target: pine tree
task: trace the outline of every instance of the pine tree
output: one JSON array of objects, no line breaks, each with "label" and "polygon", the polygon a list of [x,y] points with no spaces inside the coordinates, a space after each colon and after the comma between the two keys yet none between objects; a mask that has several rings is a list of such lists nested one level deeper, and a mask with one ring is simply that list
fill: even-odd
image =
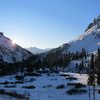
[{"label": "pine tree", "polygon": [[91,57],[90,65],[89,68],[90,66],[88,77],[89,75],[88,79],[89,91],[89,98],[91,98],[90,91],[90,86],[93,86],[93,99],[95,100],[95,88],[96,80],[95,73],[95,69],[94,58],[94,54],[92,54]]},{"label": "pine tree", "polygon": [[75,68],[77,72],[78,70],[78,68],[79,66],[77,62]]},{"label": "pine tree", "polygon": [[97,73],[97,84],[100,85],[100,49],[98,48],[97,56],[95,60],[95,64]]},{"label": "pine tree", "polygon": [[87,75],[89,75],[88,80],[88,85],[92,86],[95,85],[95,73],[94,60],[94,54],[92,54],[91,57],[90,65],[89,68],[90,66],[89,70],[89,74]]},{"label": "pine tree", "polygon": [[79,66],[79,71],[82,71],[84,68],[83,59]]},{"label": "pine tree", "polygon": [[80,58],[86,57],[86,53],[87,55],[85,48],[82,48],[82,50],[80,54]]}]

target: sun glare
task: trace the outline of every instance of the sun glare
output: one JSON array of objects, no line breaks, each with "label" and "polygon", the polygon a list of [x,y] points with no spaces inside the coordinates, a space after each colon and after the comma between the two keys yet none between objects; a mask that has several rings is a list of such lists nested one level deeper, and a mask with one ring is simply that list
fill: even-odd
[{"label": "sun glare", "polygon": [[13,45],[14,44],[18,43],[17,42],[17,41],[14,37],[12,40]]}]

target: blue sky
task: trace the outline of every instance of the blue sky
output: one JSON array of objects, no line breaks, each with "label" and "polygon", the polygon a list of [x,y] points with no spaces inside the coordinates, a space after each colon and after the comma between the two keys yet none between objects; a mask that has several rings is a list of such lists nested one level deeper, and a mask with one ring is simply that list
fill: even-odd
[{"label": "blue sky", "polygon": [[91,21],[100,14],[100,0],[0,0],[0,31],[4,32],[5,36],[6,36],[14,40],[16,40],[17,44],[18,44],[23,47],[30,47],[49,48],[54,48],[68,42],[69,41],[74,39],[81,34],[83,34],[86,28]]}]

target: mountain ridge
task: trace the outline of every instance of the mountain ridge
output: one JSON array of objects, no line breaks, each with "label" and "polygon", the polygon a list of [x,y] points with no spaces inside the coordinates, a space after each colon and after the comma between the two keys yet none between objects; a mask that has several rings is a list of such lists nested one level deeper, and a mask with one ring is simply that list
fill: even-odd
[{"label": "mountain ridge", "polygon": [[24,48],[34,54],[39,54],[47,52],[51,50],[50,48],[41,49],[36,47],[32,47],[28,48]]},{"label": "mountain ridge", "polygon": [[4,36],[2,32],[0,32],[0,62],[13,63],[18,62],[22,62],[22,61],[27,59],[31,56],[33,56],[33,54],[23,48],[18,45],[13,43],[11,39],[5,36]]},{"label": "mountain ridge", "polygon": [[61,49],[63,53],[66,52],[71,51],[69,52],[74,53],[78,51],[79,53],[82,49],[83,48],[87,49],[85,50],[91,53],[95,51],[99,48],[100,48],[100,15],[98,16],[96,17],[98,18],[94,18],[93,22],[89,24],[84,33],[82,34],[77,38],[67,43],[65,43],[57,48],[53,49],[56,50],[60,48],[60,51]]}]

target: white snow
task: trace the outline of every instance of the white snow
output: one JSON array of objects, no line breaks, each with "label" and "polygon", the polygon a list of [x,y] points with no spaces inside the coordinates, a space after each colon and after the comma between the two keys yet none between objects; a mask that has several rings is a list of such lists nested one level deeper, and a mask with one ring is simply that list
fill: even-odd
[{"label": "white snow", "polygon": [[70,62],[70,63],[64,70],[68,72],[77,72],[76,64],[81,65],[79,64],[83,61],[81,59],[79,60],[74,60]]},{"label": "white snow", "polygon": [[[17,93],[24,94],[30,94],[29,98],[31,99],[29,100],[67,100],[65,99],[70,100],[89,100],[88,93],[88,92],[85,94],[70,95],[66,94],[66,91],[72,88],[71,86],[67,86],[67,83],[78,82],[82,83],[83,84],[87,85],[87,80],[88,76],[86,74],[82,74],[72,73],[61,72],[60,74],[51,74],[49,77],[47,74],[43,74],[42,76],[37,77],[33,76],[29,77],[30,76],[25,77],[25,81],[24,84],[16,84],[16,87],[14,88],[9,88],[3,87],[6,85],[0,84],[0,88],[3,89],[5,89],[7,91],[13,91],[11,92],[16,91]],[[10,82],[14,82],[16,81],[14,77],[14,75],[10,76],[8,76],[0,77],[0,83],[3,82],[7,81]],[[58,76],[62,74],[66,74],[71,76],[76,77],[79,79],[77,80],[72,81],[66,80],[66,77]],[[29,85],[33,85],[37,88],[33,89],[25,89],[21,87],[23,86],[31,86]],[[56,89],[56,85],[57,86],[63,84],[64,84],[65,88],[63,89]],[[99,96],[100,97],[98,93],[96,91],[96,95],[97,95],[95,100],[99,100]],[[37,79],[34,81],[30,82],[28,81],[32,78]],[[8,98],[8,96],[2,96],[1,94],[0,99],[1,100],[3,97]],[[88,91],[88,87],[84,88]],[[15,100],[17,100],[16,98]]]},{"label": "white snow", "polygon": [[74,40],[67,43],[65,43],[69,45],[69,47],[67,48],[63,47],[66,45],[59,46],[62,47],[64,50],[65,52],[68,48],[68,52],[69,51],[73,53],[74,51],[74,53],[78,51],[80,52],[82,49],[83,48],[85,48],[87,52],[88,51],[90,53],[96,51],[99,47],[100,49],[100,27],[99,26],[100,22],[99,22],[91,28],[89,29],[76,39],[74,39]]}]

